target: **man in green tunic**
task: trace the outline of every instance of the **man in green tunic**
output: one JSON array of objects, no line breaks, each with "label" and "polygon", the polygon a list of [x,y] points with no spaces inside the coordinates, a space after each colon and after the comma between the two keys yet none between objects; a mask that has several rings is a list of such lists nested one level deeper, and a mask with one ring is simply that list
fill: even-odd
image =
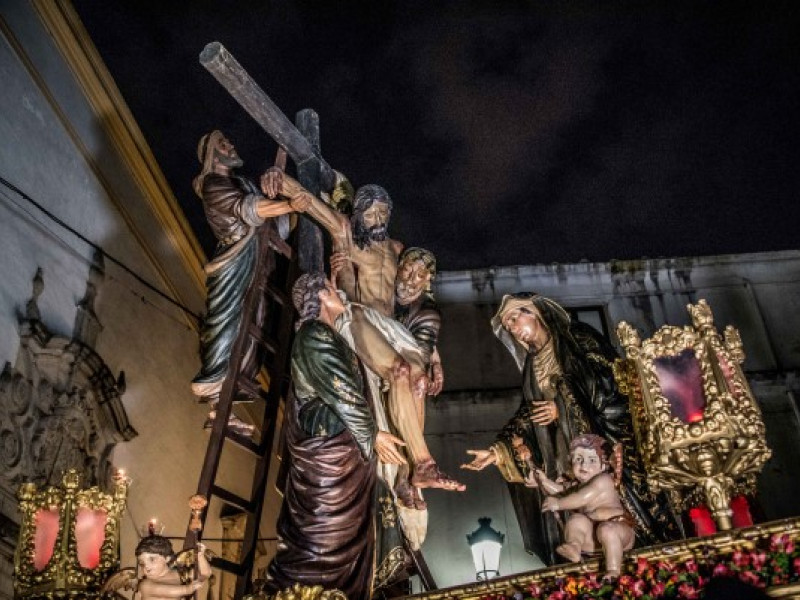
[{"label": "man in green tunic", "polygon": [[306,274],[299,278],[293,289],[293,301],[300,314],[291,360],[295,397],[288,408],[286,422],[289,469],[283,504],[277,527],[280,540],[278,553],[268,569],[269,591],[277,591],[297,584],[342,590],[350,600],[369,599],[380,562],[374,566],[375,542],[375,487],[377,482],[376,459],[392,464],[405,463],[397,447],[404,443],[386,431],[378,431],[365,390],[359,361],[355,353],[333,326],[345,312],[345,306],[331,283],[321,274]]}]

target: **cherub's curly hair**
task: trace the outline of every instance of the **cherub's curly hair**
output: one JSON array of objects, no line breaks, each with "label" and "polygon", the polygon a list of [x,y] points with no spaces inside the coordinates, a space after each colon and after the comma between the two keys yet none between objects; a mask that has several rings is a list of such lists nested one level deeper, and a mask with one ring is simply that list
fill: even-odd
[{"label": "cherub's curly hair", "polygon": [[319,318],[321,306],[321,302],[319,298],[320,291],[324,290],[326,286],[326,280],[324,274],[318,273],[306,273],[298,278],[292,289],[292,301],[299,315],[298,321],[296,327],[298,328],[307,321]]},{"label": "cherub's curly hair", "polygon": [[595,451],[602,462],[609,467],[614,476],[615,483],[619,484],[622,473],[622,445],[618,444],[612,447],[608,441],[600,436],[595,434],[585,434],[575,437],[570,444],[570,454],[578,448],[591,449]]},{"label": "cherub's curly hair", "polygon": [[611,448],[607,440],[596,434],[585,434],[575,437],[570,444],[570,454],[577,449],[581,448],[594,450],[602,461],[608,463],[611,453]]},{"label": "cherub's curly hair", "polygon": [[175,554],[170,540],[160,535],[149,535],[141,539],[135,549],[135,555],[137,557],[143,553],[157,554],[166,557],[170,561],[174,560]]}]

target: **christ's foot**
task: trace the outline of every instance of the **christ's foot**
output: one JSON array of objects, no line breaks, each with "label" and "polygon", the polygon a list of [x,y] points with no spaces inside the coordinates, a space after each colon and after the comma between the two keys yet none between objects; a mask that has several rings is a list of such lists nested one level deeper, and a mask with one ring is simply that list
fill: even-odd
[{"label": "christ's foot", "polygon": [[413,488],[407,480],[401,480],[395,487],[394,491],[397,499],[397,503],[405,508],[414,509],[414,499]]},{"label": "christ's foot", "polygon": [[439,469],[434,461],[431,459],[415,466],[413,475],[411,479],[411,484],[416,487],[423,488],[435,488],[444,489],[450,491],[464,491],[467,486],[449,477]]},{"label": "christ's foot", "polygon": [[419,489],[411,485],[408,480],[401,480],[395,487],[395,492],[398,504],[408,509],[424,510],[428,507],[422,498]]},{"label": "christ's foot", "polygon": [[579,543],[568,543],[570,542],[559,545],[555,549],[555,551],[570,562],[573,563],[581,561],[581,548]]}]

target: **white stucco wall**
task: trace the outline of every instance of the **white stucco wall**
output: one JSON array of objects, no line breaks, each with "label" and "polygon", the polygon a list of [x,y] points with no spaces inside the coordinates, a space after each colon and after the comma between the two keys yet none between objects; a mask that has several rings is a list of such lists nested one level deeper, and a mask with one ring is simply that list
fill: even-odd
[{"label": "white stucco wall", "polygon": [[[137,185],[91,107],[33,7],[27,2],[8,2],[0,6],[0,15],[11,32],[0,36],[0,175],[156,287],[178,297],[193,313],[202,313],[205,295],[156,220]],[[196,403],[188,385],[199,365],[197,331],[182,311],[156,295],[109,260],[105,261],[105,281],[97,296],[96,311],[103,328],[95,348],[115,374],[124,369],[128,384],[122,400],[138,438],[116,446],[114,464],[125,468],[133,480],[122,530],[122,565],[132,566],[138,528],[155,515],[166,525],[165,535],[182,536],[189,520],[187,501],[196,488],[208,438],[202,427],[206,410]],[[18,320],[31,294],[31,279],[41,266],[45,285],[39,304],[44,323],[54,334],[71,337],[78,301],[84,296],[93,250],[13,192],[0,185],[0,364],[15,362],[19,345]],[[234,487],[249,484],[252,462],[244,453],[233,452],[224,461],[224,476]],[[222,534],[214,514],[220,507],[212,505],[205,535],[216,538]],[[193,160],[193,149],[186,149],[187,160]],[[0,592],[8,593],[9,581]]]}]

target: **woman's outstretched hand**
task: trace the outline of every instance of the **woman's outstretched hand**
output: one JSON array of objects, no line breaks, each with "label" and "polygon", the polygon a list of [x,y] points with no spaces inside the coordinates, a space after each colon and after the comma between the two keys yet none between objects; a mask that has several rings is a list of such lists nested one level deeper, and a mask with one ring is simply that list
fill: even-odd
[{"label": "woman's outstretched hand", "polygon": [[490,450],[467,450],[467,454],[474,456],[472,462],[463,464],[462,463],[461,468],[466,469],[479,471],[497,462],[497,457],[495,453]]}]

